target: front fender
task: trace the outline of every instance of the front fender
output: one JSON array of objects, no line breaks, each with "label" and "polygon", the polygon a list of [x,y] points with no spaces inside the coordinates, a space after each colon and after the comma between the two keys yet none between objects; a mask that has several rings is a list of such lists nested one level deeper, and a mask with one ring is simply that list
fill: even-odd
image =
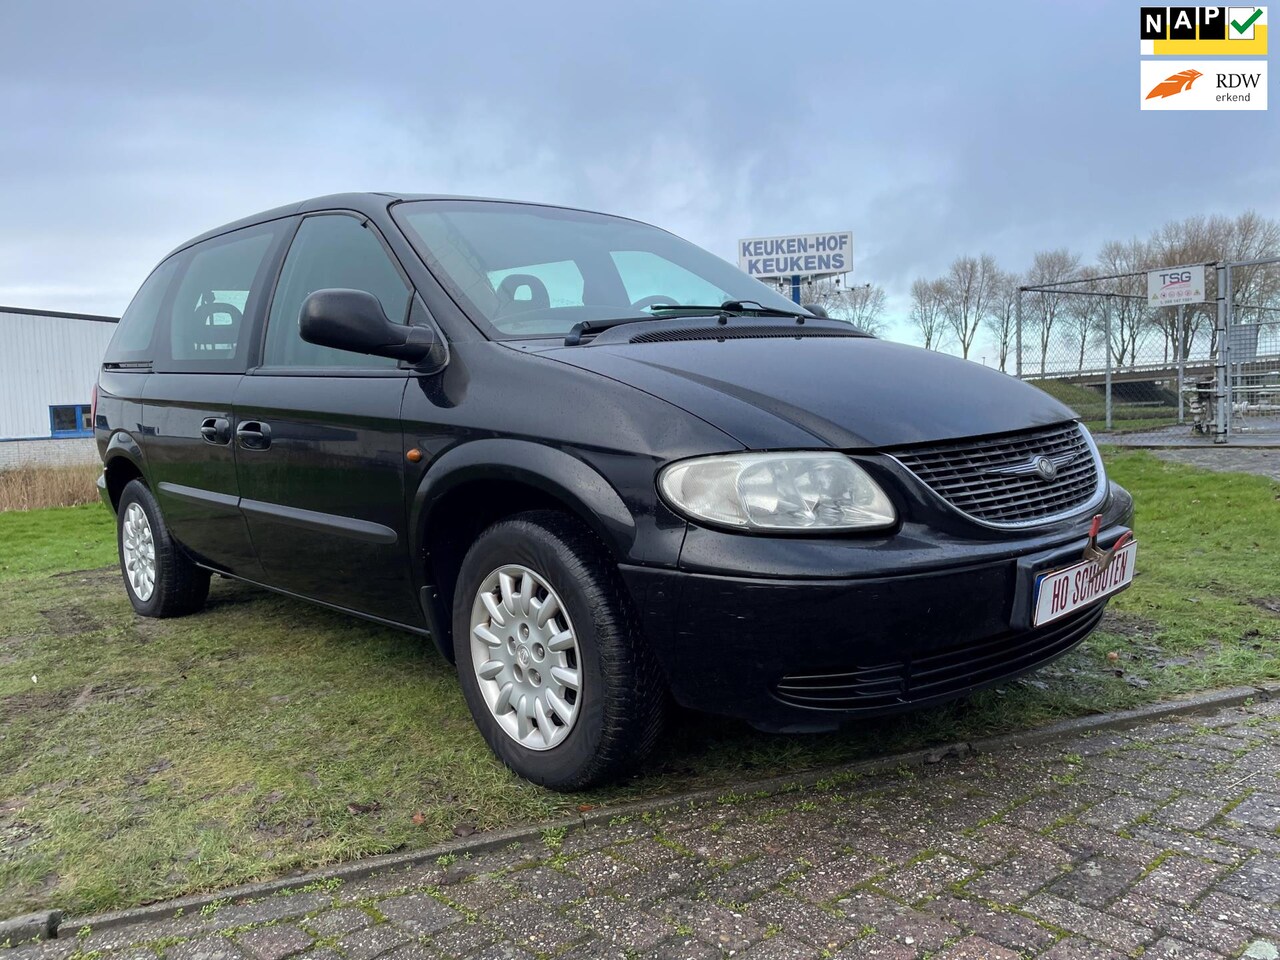
[{"label": "front fender", "polygon": [[464,443],[447,451],[432,462],[419,484],[410,509],[410,534],[415,555],[422,555],[424,534],[430,527],[433,507],[445,494],[463,484],[476,480],[506,480],[527,485],[562,501],[593,529],[618,557],[628,557],[637,535],[635,518],[615,489],[590,465],[557,448],[525,440],[492,438]]}]

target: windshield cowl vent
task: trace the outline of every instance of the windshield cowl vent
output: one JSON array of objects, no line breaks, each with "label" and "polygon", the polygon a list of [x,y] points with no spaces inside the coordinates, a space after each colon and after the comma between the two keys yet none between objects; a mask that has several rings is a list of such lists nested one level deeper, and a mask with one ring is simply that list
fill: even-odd
[{"label": "windshield cowl vent", "polygon": [[790,339],[843,337],[866,338],[866,334],[851,327],[847,330],[825,326],[791,325],[730,325],[721,326],[655,330],[636,334],[627,341],[633,344],[691,341],[754,339]]}]

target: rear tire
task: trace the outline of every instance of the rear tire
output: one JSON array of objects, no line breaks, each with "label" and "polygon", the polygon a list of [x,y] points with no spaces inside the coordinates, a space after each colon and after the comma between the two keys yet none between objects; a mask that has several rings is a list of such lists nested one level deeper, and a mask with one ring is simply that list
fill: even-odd
[{"label": "rear tire", "polygon": [[472,716],[491,749],[511,770],[531,781],[556,790],[573,790],[615,779],[644,760],[659,737],[665,710],[665,684],[658,665],[642,639],[614,561],[592,532],[570,516],[554,511],[533,511],[493,524],[478,537],[461,564],[453,609],[453,640],[460,683]]},{"label": "rear tire", "polygon": [[136,612],[142,616],[160,618],[181,616],[196,612],[204,606],[209,591],[210,573],[196,566],[170,536],[155,497],[143,481],[135,479],[125,486],[117,508],[117,540],[121,570],[129,598]]}]

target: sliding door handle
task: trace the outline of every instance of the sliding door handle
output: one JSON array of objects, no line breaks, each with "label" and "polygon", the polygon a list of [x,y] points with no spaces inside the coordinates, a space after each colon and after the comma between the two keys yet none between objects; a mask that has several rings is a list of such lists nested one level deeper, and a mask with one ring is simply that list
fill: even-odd
[{"label": "sliding door handle", "polygon": [[202,421],[200,428],[200,433],[204,441],[212,444],[225,445],[230,443],[230,422],[224,418],[207,418]]},{"label": "sliding door handle", "polygon": [[237,441],[240,447],[249,450],[265,450],[271,445],[271,431],[268,424],[258,421],[243,421],[238,426],[236,432]]}]

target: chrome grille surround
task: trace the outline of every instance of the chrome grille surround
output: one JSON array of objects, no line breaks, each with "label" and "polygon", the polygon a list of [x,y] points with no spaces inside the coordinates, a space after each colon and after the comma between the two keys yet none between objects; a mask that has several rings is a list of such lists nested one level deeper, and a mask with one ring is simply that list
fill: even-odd
[{"label": "chrome grille surround", "polygon": [[[905,448],[888,453],[945,503],[972,520],[989,527],[1008,529],[1044,525],[1081,513],[1100,504],[1106,493],[1105,474],[1098,451],[1086,428],[1076,421],[1045,428]],[[1039,457],[1053,462],[1056,475],[1047,481],[1033,470]]]}]

